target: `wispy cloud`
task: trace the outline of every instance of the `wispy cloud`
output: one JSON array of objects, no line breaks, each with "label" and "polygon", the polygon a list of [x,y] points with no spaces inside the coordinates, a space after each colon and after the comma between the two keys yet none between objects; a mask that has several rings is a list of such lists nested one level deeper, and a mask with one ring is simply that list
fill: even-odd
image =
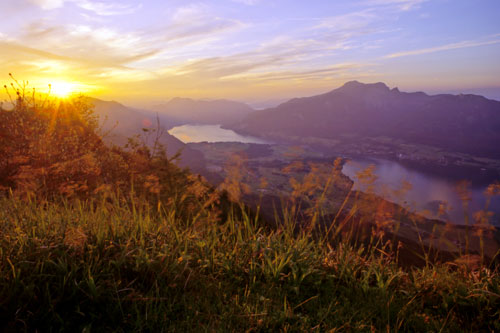
[{"label": "wispy cloud", "polygon": [[407,11],[412,9],[419,8],[421,4],[430,0],[366,0],[361,2],[362,5],[367,6],[390,6],[397,9],[404,11]]},{"label": "wispy cloud", "polygon": [[30,0],[30,2],[36,5],[45,10],[50,10],[62,7],[66,1],[67,0]]},{"label": "wispy cloud", "polygon": [[124,15],[133,13],[137,10],[142,7],[142,4],[131,5],[118,2],[103,1],[83,0],[30,0],[30,2],[36,5],[45,10],[51,10],[63,7],[67,3],[71,3],[83,9],[91,12],[98,15],[103,16]]},{"label": "wispy cloud", "polygon": [[[367,26],[377,18],[369,11],[361,11],[339,16],[322,18],[314,21],[309,33],[314,31],[313,36],[268,35],[256,44],[249,43],[246,51],[214,56],[201,50],[221,49],[226,54],[228,49],[221,48],[219,41],[226,33],[244,29],[249,26],[237,20],[218,16],[207,4],[195,3],[179,7],[169,13],[164,26],[128,33],[110,28],[83,24],[54,25],[42,20],[33,22],[24,28],[16,43],[17,52],[22,51],[27,57],[20,57],[24,66],[40,73],[54,73],[66,71],[96,79],[115,80],[126,77],[127,81],[177,77],[202,82],[219,82],[244,80],[257,83],[293,80],[310,80],[342,75],[358,69],[362,66],[326,60],[332,54],[349,48],[350,40],[354,37],[368,32]],[[325,59],[320,66],[313,62],[319,58]],[[164,66],[166,59],[172,64],[168,68]],[[35,55],[41,58],[38,63],[33,59]],[[178,53],[184,58],[178,58],[172,63]]]},{"label": "wispy cloud", "polygon": [[262,1],[260,0],[231,0],[232,2],[241,3],[247,5],[255,5]]},{"label": "wispy cloud", "polygon": [[34,20],[16,31],[16,35],[12,35],[8,38],[2,34],[0,40],[2,51],[2,58],[6,60],[10,68],[23,68],[22,73],[29,76],[51,75],[63,75],[70,72],[72,76],[83,77],[89,80],[126,80],[130,82],[158,77],[159,70],[167,60],[179,53],[192,57],[189,53],[200,53],[199,49],[215,43],[221,35],[244,26],[239,21],[217,17],[204,4],[178,7],[161,27],[154,27],[128,32],[116,28],[90,22],[77,24],[55,24],[46,19]]},{"label": "wispy cloud", "polygon": [[207,80],[234,81],[242,79],[256,81],[274,81],[294,79],[303,79],[329,75],[342,69],[346,71],[362,67],[358,64],[330,64],[318,66],[314,64],[314,59],[324,57],[345,47],[343,43],[335,43],[310,39],[299,40],[284,36],[263,44],[254,50],[225,56],[209,57],[193,60],[173,68],[168,68],[166,72],[179,76],[185,76]]},{"label": "wispy cloud", "polygon": [[353,63],[341,63],[325,67],[306,70],[273,71],[269,72],[250,73],[230,76],[223,78],[223,80],[243,80],[255,82],[255,83],[262,82],[291,81],[315,80],[330,79],[333,77],[339,77],[353,73],[353,71],[366,68],[369,64]]},{"label": "wispy cloud", "polygon": [[346,14],[323,18],[319,21],[320,22],[312,27],[318,29],[328,29],[334,31],[353,31],[367,26],[377,19],[379,18],[372,9],[366,9],[361,11],[351,12]]},{"label": "wispy cloud", "polygon": [[162,35],[162,40],[170,42],[182,39],[203,38],[209,35],[213,37],[225,32],[241,28],[245,25],[237,20],[223,18],[218,16],[210,11],[210,7],[204,4],[197,3],[184,6],[177,8],[171,15],[169,23],[156,32]]},{"label": "wispy cloud", "polygon": [[138,9],[143,8],[141,3],[134,5],[127,4],[123,4],[119,2],[111,2],[83,0],[73,0],[77,6],[81,8],[94,13],[98,15],[104,16],[123,15],[131,14],[135,13]]},{"label": "wispy cloud", "polygon": [[434,47],[408,51],[398,52],[387,55],[383,58],[394,58],[419,55],[437,52],[451,50],[466,48],[476,47],[481,46],[491,45],[500,43],[500,39],[492,39],[494,40],[480,41],[463,41]]},{"label": "wispy cloud", "polygon": [[[401,71],[391,59],[500,43],[500,35],[490,35],[493,21],[485,22],[482,28],[476,12],[474,19],[478,24],[468,30],[468,37],[457,37],[450,27],[459,26],[460,17],[449,16],[446,0],[439,0],[430,7],[430,0],[356,0],[316,1],[314,6],[301,0],[163,0],[19,0],[20,5],[13,1],[0,1],[0,12],[5,14],[0,23],[0,70],[6,73],[12,71],[32,81],[32,77],[77,79],[92,84],[106,85],[139,95],[144,94],[162,95],[172,91],[198,94],[202,91],[217,91],[220,97],[229,91],[238,94],[249,94],[253,87],[267,87],[260,92],[270,95],[278,91],[276,87],[304,87],[328,87],[347,79],[360,79],[380,75],[375,80],[385,80],[397,70]],[[476,67],[461,72],[493,77],[495,73],[489,56],[484,66],[479,60]],[[468,0],[457,0],[462,4],[453,8],[463,16],[473,7]],[[427,31],[436,27],[431,38],[423,38],[420,24],[429,24]],[[500,6],[491,4],[496,0],[485,0],[486,5],[492,12]],[[426,65],[420,68],[427,78],[433,69]],[[429,15],[426,21],[418,19],[425,11]],[[416,73],[416,69],[410,68],[408,72]],[[450,29],[437,29],[444,26]]]},{"label": "wispy cloud", "polygon": [[57,77],[71,77],[86,81],[93,85],[98,84],[103,84],[108,80],[126,80],[130,82],[153,78],[154,74],[147,70],[134,68],[135,64],[155,56],[160,51],[146,41],[142,40],[140,35],[131,33],[127,34],[120,33],[110,28],[94,28],[82,25],[53,26],[42,21],[33,23],[27,26],[18,37],[0,38],[0,47],[2,51],[2,58],[5,62],[0,61],[0,67],[7,71],[13,71],[18,77],[29,77],[31,82],[42,77],[49,81]]},{"label": "wispy cloud", "polygon": [[97,28],[86,25],[52,25],[48,24],[43,21],[37,21],[26,26],[20,38],[24,44],[30,45],[31,48],[42,50],[50,50],[51,53],[78,61],[84,61],[88,63],[118,65],[123,65],[151,55],[152,51],[147,39],[143,39],[141,34],[135,33],[123,33],[110,28]]}]

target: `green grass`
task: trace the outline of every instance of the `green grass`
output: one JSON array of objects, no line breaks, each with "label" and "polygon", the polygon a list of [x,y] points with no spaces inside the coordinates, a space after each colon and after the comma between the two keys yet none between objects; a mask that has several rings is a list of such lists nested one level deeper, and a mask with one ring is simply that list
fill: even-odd
[{"label": "green grass", "polygon": [[433,265],[405,270],[395,265],[395,253],[385,253],[381,247],[352,246],[347,242],[330,244],[305,232],[298,232],[291,221],[285,221],[276,229],[266,228],[236,207],[227,220],[218,222],[215,212],[208,211],[188,217],[177,217],[175,207],[170,208],[135,205],[115,199],[89,202],[59,203],[40,203],[0,197],[0,329],[11,331],[239,331],[380,331],[450,332],[463,331],[500,331],[500,279],[498,271],[484,267],[474,271],[450,265]]}]

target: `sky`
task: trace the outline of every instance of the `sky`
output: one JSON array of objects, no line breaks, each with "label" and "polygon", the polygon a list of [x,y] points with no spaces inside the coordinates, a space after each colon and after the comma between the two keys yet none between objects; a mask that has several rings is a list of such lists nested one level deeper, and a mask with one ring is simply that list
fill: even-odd
[{"label": "sky", "polygon": [[404,91],[424,91],[428,93],[478,93],[500,101],[500,0],[204,0],[197,1],[183,0],[0,0],[0,83],[9,84],[9,72],[19,80],[29,80],[31,86],[43,92],[50,82],[54,87],[70,85],[71,90],[109,100],[115,100],[138,106],[152,105],[177,96],[196,98],[224,98],[256,103],[263,103],[322,93],[336,88],[348,81],[381,82]]}]

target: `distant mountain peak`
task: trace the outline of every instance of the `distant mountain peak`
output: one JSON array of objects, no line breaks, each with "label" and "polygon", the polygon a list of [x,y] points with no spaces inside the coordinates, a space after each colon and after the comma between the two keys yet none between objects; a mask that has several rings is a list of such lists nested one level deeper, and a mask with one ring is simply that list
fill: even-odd
[{"label": "distant mountain peak", "polygon": [[94,106],[98,106],[96,104],[102,105],[106,105],[110,106],[126,108],[126,106],[121,103],[114,100],[103,100],[98,98],[92,97],[87,97],[87,100],[92,104],[94,104]]},{"label": "distant mountain peak", "polygon": [[390,90],[388,86],[384,83],[383,82],[371,83],[367,83],[369,84],[359,82],[359,81],[354,80],[352,81],[346,82],[340,89],[344,90],[347,89],[351,90],[352,89],[372,89],[388,91]]},{"label": "distant mountain peak", "polygon": [[173,98],[168,102],[174,103],[189,102],[194,102],[194,100],[190,98],[182,97],[175,97]]},{"label": "distant mountain peak", "polygon": [[349,81],[339,88],[324,94],[291,100],[271,109],[256,112],[245,117],[243,121],[232,128],[248,135],[272,137],[293,142],[298,139],[308,143],[308,137],[337,140],[358,140],[355,138],[374,138],[383,137],[400,140],[413,144],[433,146],[451,152],[458,152],[492,158],[500,158],[500,148],[493,142],[500,142],[500,102],[473,95],[453,95],[449,94],[429,95],[422,92],[401,92],[396,88],[390,89],[384,82],[366,84],[356,81]]},{"label": "distant mountain peak", "polygon": [[347,87],[345,88],[353,87],[364,86],[364,84],[356,80],[351,80],[353,81],[349,81],[345,83],[344,84],[342,87]]}]

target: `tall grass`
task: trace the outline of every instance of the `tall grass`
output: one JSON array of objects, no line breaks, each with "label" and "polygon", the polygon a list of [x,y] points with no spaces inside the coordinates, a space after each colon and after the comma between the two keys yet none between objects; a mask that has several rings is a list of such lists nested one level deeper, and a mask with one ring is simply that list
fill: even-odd
[{"label": "tall grass", "polygon": [[303,331],[307,330],[360,331],[500,331],[500,279],[497,270],[485,267],[475,270],[453,265],[432,265],[404,270],[396,264],[395,257],[381,246],[352,245],[348,242],[329,242],[324,238],[312,237],[310,232],[297,232],[294,219],[283,219],[277,228],[268,228],[236,205],[225,221],[218,221],[207,212],[200,219],[199,214],[179,217],[175,207],[139,205],[115,198],[89,201],[46,203],[3,197],[0,201],[0,321],[3,330],[130,331]]},{"label": "tall grass", "polygon": [[[330,196],[342,197],[341,162],[336,161],[332,170],[324,173],[322,167],[311,164],[307,173],[301,163],[285,168],[302,177],[290,178],[290,193],[273,225],[267,223],[242,204],[235,204],[252,189],[243,183],[248,177],[242,159],[234,159],[235,168],[221,187],[225,192],[216,191],[200,178],[176,167],[162,150],[134,140],[129,141],[128,150],[106,147],[100,138],[89,106],[80,99],[70,103],[47,105],[25,98],[25,86],[18,84],[13,112],[0,108],[0,129],[6,133],[0,140],[0,299],[0,330],[13,331],[324,331],[500,331],[500,280],[497,267],[485,265],[483,258],[497,250],[483,241],[483,234],[491,233],[488,214],[478,215],[477,229],[465,229],[465,255],[473,248],[480,248],[481,261],[478,267],[472,267],[467,256],[451,264],[440,264],[430,258],[437,244],[434,233],[457,232],[442,225],[439,230],[419,225],[407,212],[370,194],[362,194],[349,188],[336,207]],[[425,265],[403,269],[400,263],[401,245],[394,240],[417,232]],[[361,177],[369,183],[373,178],[368,169]],[[500,188],[493,186],[488,193],[495,196]],[[451,239],[464,236],[460,230]],[[480,232],[474,239],[468,231]],[[446,243],[449,235],[438,238]]]}]

